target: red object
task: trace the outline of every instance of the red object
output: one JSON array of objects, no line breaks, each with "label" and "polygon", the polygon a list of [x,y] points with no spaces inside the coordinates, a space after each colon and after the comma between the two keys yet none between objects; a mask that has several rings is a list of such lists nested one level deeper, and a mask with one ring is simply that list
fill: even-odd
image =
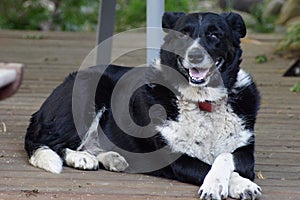
[{"label": "red object", "polygon": [[208,112],[213,112],[213,104],[209,102],[199,102],[198,105],[200,110]]}]

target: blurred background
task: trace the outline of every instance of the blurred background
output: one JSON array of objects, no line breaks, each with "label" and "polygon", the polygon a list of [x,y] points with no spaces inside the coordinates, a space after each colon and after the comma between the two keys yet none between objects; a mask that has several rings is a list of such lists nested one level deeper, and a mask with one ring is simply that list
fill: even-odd
[{"label": "blurred background", "polygon": [[[211,11],[218,12],[234,10],[242,14],[247,24],[249,30],[262,33],[272,33],[276,32],[285,34],[285,37],[276,51],[281,52],[288,52],[289,56],[299,55],[300,43],[300,0],[165,0],[165,11],[182,11],[186,12]],[[38,30],[45,31],[95,31],[97,27],[97,23],[99,11],[99,0],[0,0],[0,29]],[[145,27],[146,23],[146,0],[117,0],[115,29],[116,33],[134,28]]]}]

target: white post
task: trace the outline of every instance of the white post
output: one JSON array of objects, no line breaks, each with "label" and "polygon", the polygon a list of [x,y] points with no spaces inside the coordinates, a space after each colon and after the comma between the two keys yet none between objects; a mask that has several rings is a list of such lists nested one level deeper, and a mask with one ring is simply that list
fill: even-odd
[{"label": "white post", "polygon": [[159,49],[161,45],[163,42],[163,36],[164,34],[162,30],[161,25],[162,18],[164,11],[164,0],[147,0],[147,64],[149,65],[154,58],[158,58],[159,56]]}]

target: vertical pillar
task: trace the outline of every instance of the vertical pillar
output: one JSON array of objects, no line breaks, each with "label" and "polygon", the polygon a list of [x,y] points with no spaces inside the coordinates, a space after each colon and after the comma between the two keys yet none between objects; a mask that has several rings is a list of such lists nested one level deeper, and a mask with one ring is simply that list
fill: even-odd
[{"label": "vertical pillar", "polygon": [[103,64],[107,65],[111,62],[112,42],[113,42],[112,38],[114,31],[115,7],[116,9],[116,0],[101,0],[101,2],[99,8],[98,30],[97,31],[97,45],[101,44],[97,49],[96,62],[97,66],[99,64]]},{"label": "vertical pillar", "polygon": [[164,34],[161,28],[161,22],[164,11],[164,0],[147,0],[147,64],[150,64],[153,59],[159,57],[159,49],[160,47],[163,42],[163,34]]}]

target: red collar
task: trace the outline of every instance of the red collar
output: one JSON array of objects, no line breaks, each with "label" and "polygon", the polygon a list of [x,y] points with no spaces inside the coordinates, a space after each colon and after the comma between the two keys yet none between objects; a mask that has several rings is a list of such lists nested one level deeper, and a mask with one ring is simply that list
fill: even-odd
[{"label": "red collar", "polygon": [[210,102],[206,102],[208,101],[204,102],[198,102],[199,109],[202,111],[211,112],[213,112],[214,108],[212,103]]}]

